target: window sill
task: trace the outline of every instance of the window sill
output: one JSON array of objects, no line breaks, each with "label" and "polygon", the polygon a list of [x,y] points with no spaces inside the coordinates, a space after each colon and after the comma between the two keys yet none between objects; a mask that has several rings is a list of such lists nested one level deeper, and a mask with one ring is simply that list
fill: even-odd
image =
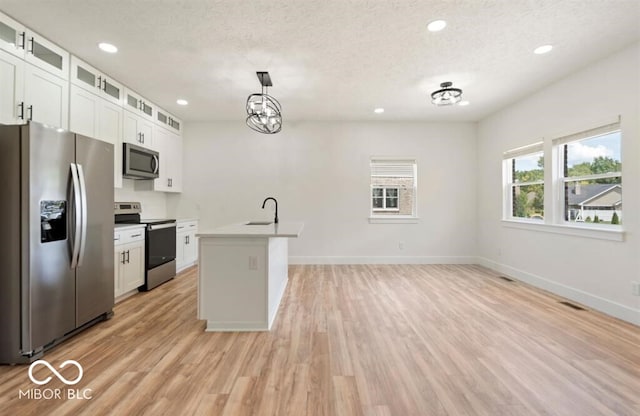
[{"label": "window sill", "polygon": [[371,224],[389,224],[396,223],[394,224],[403,223],[419,223],[419,218],[410,216],[372,216],[368,219]]},{"label": "window sill", "polygon": [[573,236],[613,241],[624,241],[625,233],[621,226],[576,225],[556,224],[547,224],[538,221],[516,220],[507,220],[503,219],[502,223],[504,227],[544,232]]}]

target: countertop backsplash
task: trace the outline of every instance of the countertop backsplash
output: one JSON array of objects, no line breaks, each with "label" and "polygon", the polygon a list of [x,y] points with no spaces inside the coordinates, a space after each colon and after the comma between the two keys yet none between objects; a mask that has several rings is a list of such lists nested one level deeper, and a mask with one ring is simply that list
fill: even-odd
[{"label": "countertop backsplash", "polygon": [[127,179],[123,179],[123,188],[116,188],[114,194],[116,202],[140,202],[142,210],[141,214],[142,218],[167,218],[167,199],[165,194],[161,192],[134,190],[134,180]]}]

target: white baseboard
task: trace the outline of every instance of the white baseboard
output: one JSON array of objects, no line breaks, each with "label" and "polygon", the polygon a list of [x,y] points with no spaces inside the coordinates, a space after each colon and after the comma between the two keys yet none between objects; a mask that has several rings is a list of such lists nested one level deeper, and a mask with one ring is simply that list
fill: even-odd
[{"label": "white baseboard", "polygon": [[629,307],[597,296],[544,278],[510,266],[506,265],[481,257],[477,257],[475,263],[504,274],[531,285],[548,291],[571,300],[578,302],[584,305],[617,318],[640,326],[640,310]]},{"label": "white baseboard", "polygon": [[289,264],[300,265],[334,265],[357,264],[477,264],[477,257],[473,256],[289,256]]}]

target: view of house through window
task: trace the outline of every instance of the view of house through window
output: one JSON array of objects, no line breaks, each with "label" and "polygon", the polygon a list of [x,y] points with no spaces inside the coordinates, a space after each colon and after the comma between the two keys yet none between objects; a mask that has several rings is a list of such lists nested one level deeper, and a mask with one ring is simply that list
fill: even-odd
[{"label": "view of house through window", "polygon": [[537,143],[505,152],[503,156],[504,198],[504,219],[516,219],[544,220],[545,213],[544,186],[552,188],[546,195],[553,195],[553,199],[546,204],[555,213],[553,223],[591,223],[617,225],[623,222],[622,205],[622,184],[621,139],[620,123],[616,122],[578,133],[554,139],[550,148],[555,161],[552,167],[552,174],[547,176],[549,182],[545,182],[545,156],[552,157],[543,151],[543,142]]},{"label": "view of house through window", "polygon": [[416,213],[416,207],[417,169],[415,159],[394,159],[372,158],[370,163],[371,173],[371,216],[382,216],[415,217]]},{"label": "view of house through window", "polygon": [[564,212],[566,221],[591,223],[622,224],[622,172],[620,145],[621,139],[620,130],[615,131],[562,144],[562,150],[564,182]]}]

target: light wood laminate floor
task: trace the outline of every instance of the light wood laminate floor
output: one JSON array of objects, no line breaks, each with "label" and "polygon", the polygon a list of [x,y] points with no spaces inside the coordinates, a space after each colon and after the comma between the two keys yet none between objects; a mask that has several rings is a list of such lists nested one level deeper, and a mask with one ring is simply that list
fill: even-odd
[{"label": "light wood laminate floor", "polygon": [[[558,303],[559,298],[517,282],[507,282],[494,273],[478,266],[439,265],[290,266],[290,282],[271,333],[204,333],[204,322],[196,320],[196,269],[192,269],[148,293],[141,293],[115,306],[115,316],[50,351],[44,357],[57,368],[64,360],[75,359],[84,366],[84,377],[73,389],[91,389],[92,400],[20,400],[18,391],[37,387],[28,379],[28,366],[0,366],[0,413],[10,415],[257,415],[450,415],[612,415],[640,415],[640,328],[592,311],[578,311]],[[67,388],[56,377],[43,388]],[[41,379],[52,373],[42,366],[34,372]],[[69,367],[61,372],[71,379],[77,374]]]}]

